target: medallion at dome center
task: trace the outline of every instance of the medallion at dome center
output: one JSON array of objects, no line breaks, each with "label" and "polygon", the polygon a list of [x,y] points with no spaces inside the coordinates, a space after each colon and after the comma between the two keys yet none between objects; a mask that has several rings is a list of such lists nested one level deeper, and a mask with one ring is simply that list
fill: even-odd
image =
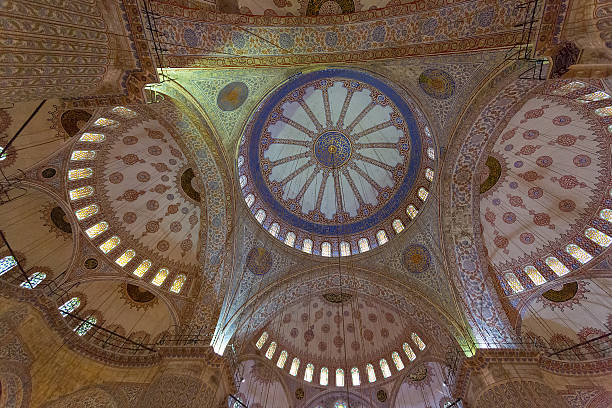
[{"label": "medallion at dome center", "polygon": [[346,164],[350,158],[351,154],[351,145],[349,139],[342,133],[338,131],[327,131],[319,136],[316,140],[314,146],[314,154],[318,162],[323,166],[330,168],[339,168]]}]

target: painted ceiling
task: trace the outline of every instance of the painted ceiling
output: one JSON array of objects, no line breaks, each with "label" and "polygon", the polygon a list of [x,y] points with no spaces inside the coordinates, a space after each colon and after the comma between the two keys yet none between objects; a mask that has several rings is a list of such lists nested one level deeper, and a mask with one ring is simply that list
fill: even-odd
[{"label": "painted ceiling", "polygon": [[353,12],[383,8],[387,6],[414,2],[411,0],[383,0],[379,1],[375,0],[241,0],[237,1],[240,14],[255,15],[274,15],[285,16],[308,15],[322,15],[345,14]]}]

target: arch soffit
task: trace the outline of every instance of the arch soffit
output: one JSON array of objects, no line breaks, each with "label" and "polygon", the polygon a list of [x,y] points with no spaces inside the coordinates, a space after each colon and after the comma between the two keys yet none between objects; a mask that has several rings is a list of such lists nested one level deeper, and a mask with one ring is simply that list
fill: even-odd
[{"label": "arch soffit", "polygon": [[294,405],[293,400],[291,397],[292,394],[283,375],[280,374],[279,370],[274,367],[270,360],[268,360],[259,355],[249,353],[238,356],[238,364],[249,360],[253,360],[262,363],[268,367],[270,371],[274,373],[275,377],[278,379],[285,394],[286,398],[290,405],[290,406],[286,408],[293,408]]},{"label": "arch soffit", "polygon": [[[416,367],[412,367],[411,369],[407,369],[402,375],[397,378],[395,383],[394,383],[390,393],[390,407],[395,407],[395,403],[401,387],[406,381],[413,372]],[[419,365],[427,365],[433,363],[443,365],[446,363],[442,358],[437,358],[431,355],[427,355],[423,360],[419,361]]]}]

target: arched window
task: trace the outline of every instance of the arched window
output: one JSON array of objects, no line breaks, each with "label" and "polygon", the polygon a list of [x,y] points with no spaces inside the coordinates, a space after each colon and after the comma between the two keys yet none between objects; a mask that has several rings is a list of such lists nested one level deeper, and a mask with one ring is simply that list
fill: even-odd
[{"label": "arched window", "polygon": [[518,293],[523,291],[525,289],[524,288],[514,273],[510,272],[509,272],[504,275],[505,280],[512,289],[514,293]]},{"label": "arched window", "polygon": [[93,239],[108,229],[108,223],[104,221],[102,221],[90,227],[85,231],[89,238]]},{"label": "arched window", "polygon": [[87,132],[82,134],[82,136],[78,139],[82,142],[94,142],[99,143],[104,141],[105,140],[105,136],[104,134]]},{"label": "arched window", "polygon": [[175,279],[170,289],[170,291],[179,294],[183,286],[186,281],[186,276],[183,274],[179,274]]},{"label": "arched window", "polygon": [[258,340],[256,344],[257,349],[261,349],[266,342],[268,338],[268,334],[267,332],[263,332]]},{"label": "arched window", "polygon": [[314,370],[314,365],[310,363],[308,363],[305,370],[304,376],[304,380],[308,382],[312,382]]},{"label": "arched window", "polygon": [[366,366],[366,370],[369,382],[372,383],[376,381],[376,376],[373,365],[369,363]]},{"label": "arched window", "polygon": [[308,239],[304,239],[302,245],[302,250],[303,252],[311,254],[312,253],[313,241],[307,238]]},{"label": "arched window", "polygon": [[296,237],[295,233],[291,232],[288,232],[285,237],[284,243],[289,246],[292,247],[294,246]]},{"label": "arched window", "polygon": [[142,261],[138,267],[134,270],[133,274],[140,278],[148,271],[152,264],[150,260],[147,259]]},{"label": "arched window", "polygon": [[80,323],[74,330],[78,336],[84,336],[93,326],[93,325],[97,323],[97,319],[93,316],[89,316],[85,321]]},{"label": "arched window", "polygon": [[96,151],[88,150],[76,150],[72,152],[71,156],[71,160],[74,161],[93,160],[96,156]]},{"label": "arched window", "polygon": [[255,200],[254,194],[250,193],[245,197],[246,206],[250,208],[253,204]]},{"label": "arched window", "polygon": [[70,200],[73,201],[87,197],[91,196],[94,192],[94,188],[91,186],[85,186],[70,190],[69,193]]},{"label": "arched window", "polygon": [[585,83],[578,81],[574,81],[572,82],[567,84],[553,91],[552,93],[556,95],[564,95],[582,88],[585,87]]},{"label": "arched window", "polygon": [[594,113],[602,117],[605,117],[612,116],[612,106],[609,106],[600,108],[594,110]]},{"label": "arched window", "polygon": [[411,204],[407,206],[406,211],[407,215],[412,219],[413,219],[417,216],[418,212],[414,205]]},{"label": "arched window", "polygon": [[244,163],[244,156],[241,155],[238,157],[237,166],[239,169]]},{"label": "arched window", "polygon": [[39,285],[46,277],[46,274],[42,272],[35,272],[35,273],[31,275],[28,279],[20,284],[20,287],[28,289],[32,289]]},{"label": "arched window", "polygon": [[416,355],[415,354],[411,348],[408,343],[403,343],[403,347],[402,345],[404,351],[408,357],[410,361],[414,361],[416,359]]},{"label": "arched window", "polygon": [[433,181],[434,175],[434,171],[430,168],[426,168],[425,173],[425,177],[429,182]]},{"label": "arched window", "polygon": [[108,239],[103,243],[99,246],[100,250],[104,253],[107,253],[111,251],[118,246],[120,242],[120,238],[117,236],[112,236],[112,237]]},{"label": "arched window", "polygon": [[419,350],[423,351],[426,347],[425,343],[424,343],[416,333],[411,333],[411,337],[412,341],[416,344],[419,349]]},{"label": "arched window", "polygon": [[328,242],[323,242],[321,245],[321,255],[327,257],[331,257],[331,244]]},{"label": "arched window", "polygon": [[392,358],[397,370],[400,371],[404,368],[404,364],[399,355],[399,353],[395,352],[392,353]]},{"label": "arched window", "polygon": [[358,240],[358,245],[360,253],[366,252],[370,250],[369,242],[367,238],[363,237]]},{"label": "arched window", "polygon": [[246,186],[247,182],[247,176],[245,175],[241,175],[239,178],[239,183],[241,188],[244,188]]},{"label": "arched window", "polygon": [[585,236],[602,247],[609,247],[612,242],[612,238],[606,234],[594,228],[588,228],[585,232]]},{"label": "arched window", "polygon": [[417,192],[418,197],[423,201],[427,201],[426,200],[428,197],[429,192],[423,187],[420,187]]},{"label": "arched window", "polygon": [[273,341],[274,342],[271,342],[267,350],[265,355],[266,357],[267,358],[271,360],[275,352],[277,347],[277,343]]},{"label": "arched window", "polygon": [[277,365],[278,368],[283,369],[285,365],[288,355],[287,351],[283,350],[284,351],[281,351],[279,358],[276,365]]},{"label": "arched window", "polygon": [[339,249],[340,247],[340,256],[347,256],[351,255],[351,252],[350,243],[345,241],[342,241],[340,244]]},{"label": "arched window", "polygon": [[280,230],[280,227],[278,223],[272,223],[269,228],[268,231],[272,236],[277,237]]},{"label": "arched window", "polygon": [[102,127],[114,127],[118,125],[119,123],[116,121],[111,119],[105,118],[98,118],[94,123],[94,125]]},{"label": "arched window", "polygon": [[322,367],[320,373],[320,385],[325,386],[329,385],[328,384],[328,370],[326,367]]},{"label": "arched window", "polygon": [[524,271],[529,277],[535,285],[540,285],[546,282],[545,278],[541,275],[539,271],[533,266],[525,266]]},{"label": "arched window", "polygon": [[388,238],[386,233],[384,230],[380,230],[376,233],[376,237],[379,245],[382,245],[388,242]]},{"label": "arched window", "polygon": [[58,308],[60,312],[63,317],[67,316],[67,313],[71,313],[75,310],[80,306],[80,299],[77,297],[73,297]]},{"label": "arched window", "polygon": [[297,376],[300,364],[300,361],[297,357],[293,359],[292,362],[290,369],[290,375],[295,376]]},{"label": "arched window", "polygon": [[570,244],[565,247],[566,252],[570,254],[573,258],[577,260],[581,263],[584,264],[588,262],[592,259],[592,256],[588,253],[582,248],[577,245],[573,244]]},{"label": "arched window", "polygon": [[338,368],[336,369],[335,382],[337,387],[343,387],[344,385],[344,371],[342,368]]},{"label": "arched window", "polygon": [[99,208],[97,204],[91,204],[76,211],[75,210],[75,214],[78,220],[83,220],[99,212]]},{"label": "arched window", "polygon": [[427,150],[427,154],[430,159],[433,160],[435,159],[435,152],[433,148],[432,147],[428,147]]},{"label": "arched window", "polygon": [[395,219],[392,224],[394,231],[398,234],[404,230],[404,226],[401,220],[399,219]]},{"label": "arched window", "polygon": [[6,256],[1,259],[0,260],[0,276],[10,270],[17,265],[17,263],[14,257],[9,255],[10,256]]},{"label": "arched window", "polygon": [[381,359],[379,362],[382,373],[384,378],[387,378],[391,376],[391,372],[388,364],[386,360],[385,359]]},{"label": "arched window", "polygon": [[352,385],[355,386],[359,386],[360,384],[360,380],[359,371],[357,367],[353,367],[351,370]]},{"label": "arched window", "polygon": [[119,266],[124,267],[134,258],[136,254],[134,250],[130,249],[128,249],[118,258],[115,261]]},{"label": "arched window", "polygon": [[137,116],[137,113],[130,109],[123,106],[117,106],[112,109],[112,113],[113,112],[123,117],[128,118],[133,118]]},{"label": "arched window", "polygon": [[597,91],[586,95],[584,95],[578,99],[579,102],[584,103],[594,102],[610,98],[610,95],[602,91]]},{"label": "arched window", "polygon": [[545,263],[553,270],[553,272],[559,276],[562,276],[570,272],[568,268],[555,257],[550,256],[545,259]]},{"label": "arched window", "polygon": [[266,217],[266,213],[265,212],[263,209],[258,209],[255,215],[256,220],[261,224],[263,223]]},{"label": "arched window", "polygon": [[155,276],[151,283],[156,286],[161,286],[167,277],[170,271],[166,268],[161,268]]},{"label": "arched window", "polygon": [[72,181],[81,179],[90,178],[93,174],[93,170],[90,168],[81,168],[79,169],[73,169],[69,170],[68,175],[68,179]]},{"label": "arched window", "polygon": [[599,214],[600,218],[601,218],[611,223],[612,223],[612,210],[605,208],[606,209],[602,209]]}]

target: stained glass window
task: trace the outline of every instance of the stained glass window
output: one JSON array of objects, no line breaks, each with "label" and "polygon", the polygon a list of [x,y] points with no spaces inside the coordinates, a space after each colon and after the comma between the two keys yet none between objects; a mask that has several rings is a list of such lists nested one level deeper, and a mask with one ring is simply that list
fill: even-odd
[{"label": "stained glass window", "polygon": [[552,93],[556,95],[564,95],[566,94],[582,88],[585,86],[585,83],[578,81],[574,81],[561,87],[553,91]]},{"label": "stained glass window", "polygon": [[105,118],[98,118],[94,123],[94,125],[104,127],[114,127],[118,125],[119,123],[116,121],[111,119]]},{"label": "stained glass window", "polygon": [[597,91],[583,96],[579,98],[579,102],[586,103],[598,101],[610,98],[610,95],[602,91]]},{"label": "stained glass window", "polygon": [[382,245],[389,241],[386,233],[384,230],[380,230],[376,233],[376,237],[379,245]]},{"label": "stained glass window", "polygon": [[170,271],[166,268],[161,268],[157,273],[151,283],[156,286],[161,286],[167,277]]},{"label": "stained glass window", "polygon": [[402,345],[404,351],[408,357],[410,361],[414,361],[416,358],[416,356],[412,349],[409,345],[408,343],[403,343],[403,347]]},{"label": "stained glass window", "polygon": [[0,145],[0,151],[3,153],[0,156],[0,161],[1,161],[5,160],[8,156],[8,152],[6,151],[4,146]]},{"label": "stained glass window", "polygon": [[434,171],[430,168],[426,168],[425,173],[425,178],[429,181],[433,181],[434,175]]},{"label": "stained glass window", "polygon": [[518,293],[523,291],[525,289],[524,288],[514,273],[509,272],[504,275],[505,280],[512,289],[514,293]]},{"label": "stained glass window", "polygon": [[294,358],[292,361],[292,363],[290,369],[290,375],[295,376],[297,375],[299,369],[300,361],[298,358]]},{"label": "stained glass window", "polygon": [[133,274],[140,278],[148,271],[152,264],[150,260],[147,259],[142,261],[138,267],[133,271]]},{"label": "stained glass window", "polygon": [[573,258],[577,260],[581,263],[584,264],[588,262],[592,259],[592,256],[588,253],[582,248],[574,244],[570,244],[565,247],[566,252],[570,254]]},{"label": "stained glass window", "polygon": [[320,373],[320,385],[325,386],[329,385],[328,384],[328,370],[326,367],[322,367]]},{"label": "stained glass window", "polygon": [[260,224],[263,223],[266,217],[266,214],[264,210],[262,209],[260,209],[256,212],[255,217],[256,219]]},{"label": "stained glass window", "polygon": [[424,130],[427,137],[431,138],[432,136],[432,134],[429,128],[426,126]]},{"label": "stained glass window", "polygon": [[540,285],[546,282],[545,278],[541,275],[539,271],[533,266],[528,266],[524,268],[524,271],[529,277],[535,285]]},{"label": "stained glass window", "polygon": [[85,321],[80,323],[74,330],[78,336],[84,336],[93,326],[93,325],[97,323],[97,319],[93,316],[89,316]]},{"label": "stained glass window", "polygon": [[105,136],[104,134],[96,133],[92,133],[86,132],[88,133],[83,133],[79,140],[82,142],[95,142],[99,143],[104,141],[105,140]]},{"label": "stained glass window", "polygon": [[75,310],[80,306],[80,299],[77,297],[73,297],[58,308],[60,312],[63,317],[67,316],[67,313],[71,313]]},{"label": "stained glass window", "polygon": [[310,363],[309,362],[306,366],[306,367],[304,375],[304,380],[308,382],[312,382],[314,370],[314,365]]},{"label": "stained glass window", "polygon": [[241,188],[245,188],[243,187],[246,186],[247,182],[247,178],[246,175],[241,175],[239,178],[239,183]]},{"label": "stained glass window", "polygon": [[284,243],[289,246],[292,247],[294,246],[296,237],[295,233],[291,232],[288,232],[285,237]]},{"label": "stained glass window", "polygon": [[345,241],[342,241],[340,244],[339,249],[340,247],[340,256],[347,256],[351,255],[351,252],[350,243]]},{"label": "stained glass window", "polygon": [[283,350],[280,354],[279,358],[276,365],[277,365],[278,368],[283,369],[285,365],[288,355],[287,351]]},{"label": "stained glass window", "polygon": [[585,236],[594,242],[603,247],[609,247],[612,242],[612,238],[606,234],[594,228],[588,228],[585,232]]},{"label": "stained glass window", "polygon": [[137,116],[137,113],[132,110],[127,108],[123,106],[117,106],[112,109],[112,113],[113,112],[121,116],[128,118],[132,118]]},{"label": "stained glass window", "polygon": [[120,266],[124,267],[134,258],[136,254],[134,250],[130,249],[128,249],[118,258],[117,258],[115,262]]},{"label": "stained glass window", "polygon": [[240,155],[238,158],[237,167],[241,168],[240,167],[244,164],[244,156]]},{"label": "stained glass window", "polygon": [[367,238],[363,237],[358,240],[358,244],[359,250],[361,253],[366,252],[370,250],[369,242]]},{"label": "stained glass window", "polygon": [[417,216],[418,212],[414,205],[410,204],[407,208],[406,211],[407,215],[412,219],[413,219]]},{"label": "stained glass window", "polygon": [[399,219],[395,219],[392,224],[393,227],[396,233],[398,234],[404,230],[404,226],[401,220]]},{"label": "stained glass window", "polygon": [[369,382],[372,383],[376,381],[376,376],[373,365],[369,363],[366,366],[366,370]]},{"label": "stained glass window", "polygon": [[343,387],[344,385],[344,371],[342,368],[338,368],[337,370],[336,368],[335,382],[337,387]]},{"label": "stained glass window", "polygon": [[96,156],[96,151],[88,150],[74,150],[71,155],[71,160],[73,161],[88,160],[93,160]]},{"label": "stained glass window", "polygon": [[435,152],[433,148],[432,147],[428,147],[427,152],[428,157],[432,160],[436,159],[435,158]]},{"label": "stained glass window", "polygon": [[417,193],[419,198],[423,201],[425,201],[427,198],[429,193],[425,188],[421,187],[420,186]]},{"label": "stained glass window", "polygon": [[276,350],[277,344],[275,341],[271,342],[265,354],[266,358],[271,359],[272,359],[273,356]]},{"label": "stained glass window", "polygon": [[90,196],[94,193],[94,188],[91,186],[83,186],[85,187],[80,187],[69,191],[69,194],[70,200],[74,201],[80,199]]},{"label": "stained glass window", "polygon": [[593,111],[598,115],[604,117],[611,116],[612,114],[612,106],[606,106],[608,107],[604,107],[596,109]]},{"label": "stained glass window", "polygon": [[379,363],[384,378],[387,378],[391,376],[391,372],[388,364],[386,360],[387,359],[381,359]]},{"label": "stained glass window", "polygon": [[326,257],[330,257],[331,255],[331,244],[328,242],[323,242],[321,245],[321,255]]},{"label": "stained glass window", "polygon": [[280,227],[278,223],[272,223],[268,231],[269,231],[269,233],[275,237],[277,237],[280,230]]},{"label": "stained glass window", "polygon": [[357,367],[353,367],[351,370],[352,385],[355,386],[359,386],[360,384],[360,380],[359,371]]},{"label": "stained glass window", "polygon": [[78,220],[83,220],[97,213],[98,213],[99,209],[98,205],[94,204],[92,204],[75,211],[75,214]]},{"label": "stained glass window", "polygon": [[313,241],[309,239],[304,239],[302,245],[302,251],[306,253],[312,253]]},{"label": "stained glass window", "polygon": [[392,359],[395,365],[397,370],[400,371],[404,368],[404,364],[399,355],[399,353],[395,352],[393,352],[392,355]]},{"label": "stained glass window", "polygon": [[46,278],[46,274],[42,272],[36,272],[30,276],[28,280],[25,281],[20,284],[20,287],[28,289],[32,289],[34,288],[39,284]]},{"label": "stained glass window", "polygon": [[337,401],[336,403],[335,401],[334,408],[348,408],[346,404],[342,401]]},{"label": "stained glass window", "polygon": [[120,242],[120,238],[117,236],[112,236],[112,237],[108,239],[103,243],[99,246],[100,250],[104,253],[108,253],[109,252],[118,246]]},{"label": "stained glass window", "polygon": [[426,345],[425,344],[416,333],[412,333],[411,336],[412,341],[416,344],[421,351],[425,349]]},{"label": "stained glass window", "polygon": [[108,229],[108,223],[104,221],[101,221],[94,225],[89,228],[85,231],[89,238],[93,238],[92,239],[96,237]]},{"label": "stained glass window", "polygon": [[6,256],[1,259],[0,260],[0,275],[4,274],[5,273],[10,270],[18,264],[13,256]]},{"label": "stained glass window", "polygon": [[268,338],[268,334],[267,332],[263,332],[260,337],[256,343],[256,347],[259,349],[261,349],[266,342]]},{"label": "stained glass window", "polygon": [[599,214],[600,218],[612,223],[612,210],[605,208],[606,209],[602,209]]},{"label": "stained glass window", "polygon": [[562,276],[570,272],[568,268],[555,257],[546,257],[545,262],[553,271],[553,272],[559,276]]},{"label": "stained glass window", "polygon": [[175,279],[170,289],[170,291],[179,294],[183,286],[186,281],[186,276],[183,274],[179,274]]},{"label": "stained glass window", "polygon": [[88,178],[92,176],[94,171],[90,168],[82,168],[80,169],[73,169],[69,170],[68,175],[68,179],[72,181],[75,180]]},{"label": "stained glass window", "polygon": [[612,124],[610,125],[608,125],[607,129],[609,133],[612,133]]},{"label": "stained glass window", "polygon": [[253,204],[255,200],[254,194],[250,193],[246,196],[245,200],[247,207],[249,207],[250,208]]}]

